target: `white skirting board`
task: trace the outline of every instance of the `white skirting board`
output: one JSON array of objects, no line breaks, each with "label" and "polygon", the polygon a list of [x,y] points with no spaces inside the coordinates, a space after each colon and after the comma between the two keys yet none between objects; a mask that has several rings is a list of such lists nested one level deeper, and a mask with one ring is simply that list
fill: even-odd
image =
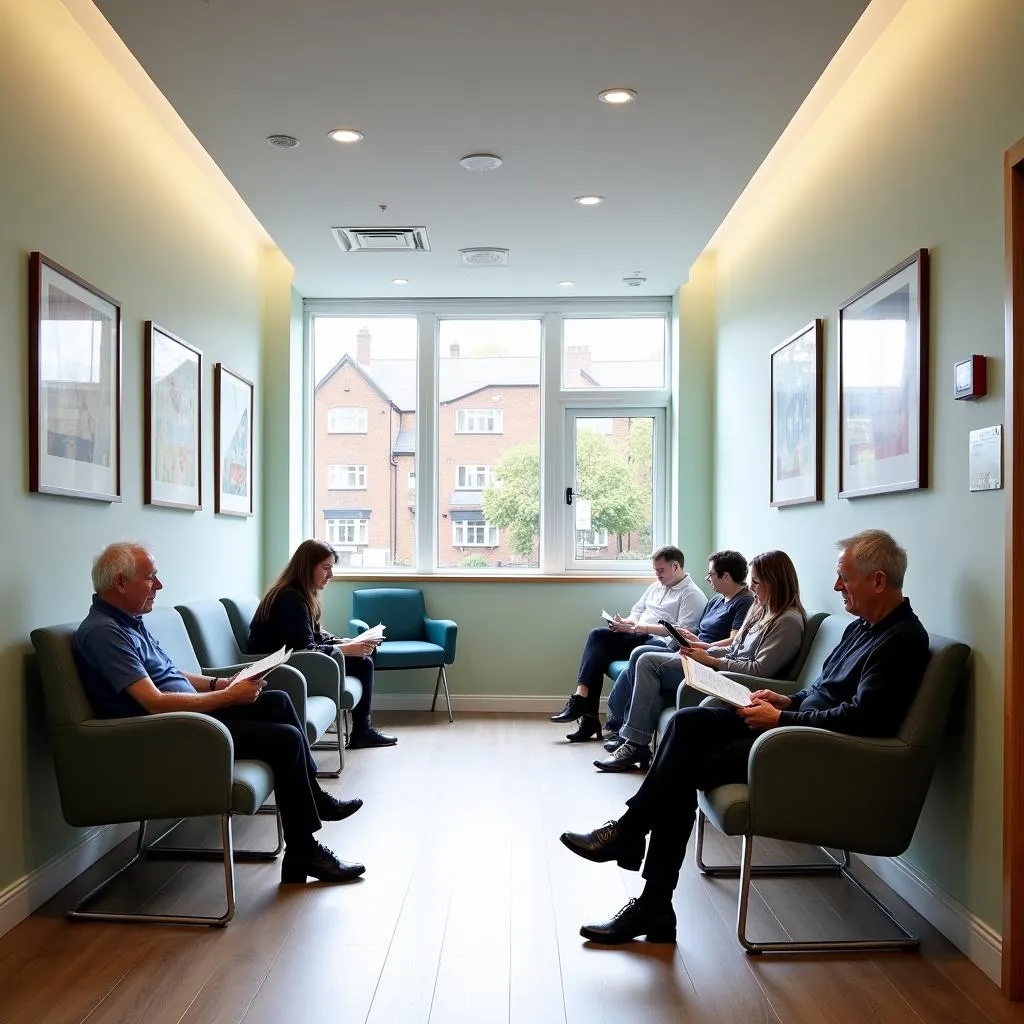
[{"label": "white skirting board", "polygon": [[1001,979],[1001,936],[962,905],[917,871],[902,858],[885,858],[870,856],[856,856],[860,861],[937,929],[998,986]]},{"label": "white skirting board", "polygon": [[137,832],[139,824],[129,824],[103,826],[89,830],[74,845],[0,891],[0,935],[4,934],[25,919],[40,906],[118,844]]}]

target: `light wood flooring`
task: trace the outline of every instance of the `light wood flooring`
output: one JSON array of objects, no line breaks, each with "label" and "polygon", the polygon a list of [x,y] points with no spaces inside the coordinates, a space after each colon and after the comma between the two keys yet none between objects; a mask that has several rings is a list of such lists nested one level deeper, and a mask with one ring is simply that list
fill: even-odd
[{"label": "light wood flooring", "polygon": [[[62,913],[99,873],[93,868],[0,941],[0,1022],[286,1023],[316,1021],[380,1024],[619,1024],[671,1022],[882,1022],[1024,1022],[1024,1005],[1007,1004],[993,984],[895,896],[889,897],[900,918],[924,935],[920,954],[747,957],[734,938],[736,881],[702,879],[688,857],[675,898],[679,927],[678,944],[591,948],[578,937],[580,923],[606,918],[643,887],[639,875],[581,861],[557,843],[563,829],[585,830],[618,815],[640,776],[598,774],[590,762],[602,753],[599,743],[566,744],[565,729],[537,716],[460,714],[453,726],[440,714],[391,714],[378,719],[401,736],[397,748],[351,752],[342,779],[326,783],[333,792],[364,797],[363,810],[347,821],[326,826],[320,837],[344,857],[366,862],[366,877],[353,885],[278,888],[279,862],[237,865],[238,914],[227,929],[66,922]],[[877,915],[833,880],[803,881],[776,879],[759,882],[750,927],[758,937],[805,929],[837,936],[850,926],[881,925]],[[203,913],[221,905],[222,870],[217,863],[152,863],[141,866],[105,903]],[[272,818],[239,821],[235,836],[239,845],[272,840]],[[717,840],[709,852],[735,860],[736,848]],[[126,858],[123,846],[101,866]]]}]

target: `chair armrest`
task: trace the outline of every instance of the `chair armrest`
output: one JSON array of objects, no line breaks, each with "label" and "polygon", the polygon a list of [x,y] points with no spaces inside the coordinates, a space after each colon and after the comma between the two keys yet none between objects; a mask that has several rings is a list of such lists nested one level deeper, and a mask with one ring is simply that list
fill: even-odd
[{"label": "chair armrest", "polygon": [[344,661],[343,655],[337,655],[341,659],[340,666],[334,656],[318,651],[294,651],[287,664],[301,673],[305,679],[307,695],[329,697],[338,705]]},{"label": "chair armrest", "polygon": [[738,672],[722,671],[721,675],[740,683],[752,691],[767,689],[788,696],[797,692],[802,688],[796,681],[776,678],[761,677]]},{"label": "chair armrest", "polygon": [[349,620],[349,629],[352,636],[354,636],[369,629],[369,624],[363,620],[354,618]]},{"label": "chair armrest", "polygon": [[436,644],[444,648],[444,664],[453,664],[456,655],[457,625],[453,620],[445,619],[435,619],[424,617],[425,636],[428,642]]},{"label": "chair armrest", "polygon": [[770,730],[757,739],[747,760],[751,827],[754,834],[884,856],[896,856],[908,846],[932,775],[930,761],[922,752],[895,738],[874,738],[845,735],[822,729],[799,726],[788,726]]},{"label": "chair armrest", "polygon": [[226,727],[211,716],[193,712],[171,712],[120,719],[91,719],[75,726],[63,726],[53,730],[54,752],[58,767],[58,781],[65,818],[73,825],[99,824],[157,818],[222,814],[231,809],[234,752],[232,738]]}]

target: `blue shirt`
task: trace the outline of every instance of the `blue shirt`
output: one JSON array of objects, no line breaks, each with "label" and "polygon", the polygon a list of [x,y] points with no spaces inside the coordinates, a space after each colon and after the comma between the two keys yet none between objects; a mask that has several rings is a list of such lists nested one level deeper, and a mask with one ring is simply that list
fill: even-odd
[{"label": "blue shirt", "polygon": [[145,709],[125,691],[128,686],[148,676],[160,692],[196,693],[195,688],[175,666],[159,644],[146,629],[141,616],[133,616],[117,608],[94,594],[90,611],[77,630],[75,638],[75,650],[84,688],[98,717],[127,717],[145,714]]},{"label": "blue shirt", "polygon": [[701,642],[710,643],[728,638],[733,631],[740,628],[754,599],[753,593],[746,589],[734,595],[728,602],[721,594],[716,594],[706,605],[696,632]]}]

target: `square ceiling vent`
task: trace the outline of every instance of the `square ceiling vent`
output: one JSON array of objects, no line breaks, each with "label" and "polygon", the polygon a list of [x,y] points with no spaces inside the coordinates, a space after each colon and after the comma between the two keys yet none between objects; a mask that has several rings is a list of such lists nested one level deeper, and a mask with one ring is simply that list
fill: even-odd
[{"label": "square ceiling vent", "polygon": [[345,252],[370,251],[383,252],[402,252],[429,251],[430,247],[425,226],[413,227],[333,227],[331,231],[340,248]]}]

